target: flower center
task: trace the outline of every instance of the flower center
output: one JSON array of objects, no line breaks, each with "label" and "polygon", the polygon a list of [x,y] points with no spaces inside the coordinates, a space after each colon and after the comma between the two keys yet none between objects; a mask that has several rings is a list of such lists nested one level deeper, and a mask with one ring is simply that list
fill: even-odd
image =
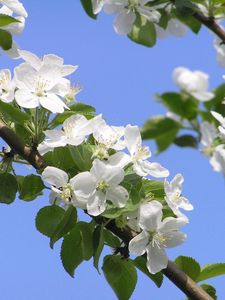
[{"label": "flower center", "polygon": [[110,157],[109,156],[108,152],[104,145],[99,145],[95,151],[92,156],[92,158],[97,158],[101,160],[106,160]]},{"label": "flower center", "polygon": [[75,86],[71,86],[68,92],[65,96],[66,100],[67,98],[67,103],[69,103],[74,100],[75,96],[83,89],[78,85],[73,85]]},{"label": "flower center", "polygon": [[109,186],[109,184],[108,183],[104,181],[99,181],[101,182],[98,182],[96,189],[96,190],[101,191],[104,193],[106,192],[106,190]]},{"label": "flower center", "polygon": [[140,6],[139,0],[128,0],[128,4],[127,7],[129,11],[135,12],[138,6]]},{"label": "flower center", "polygon": [[143,146],[139,146],[134,156],[134,160],[143,160],[147,159],[150,155],[149,147],[147,146],[141,147]]},{"label": "flower center", "polygon": [[40,78],[39,78],[36,83],[35,90],[36,95],[39,97],[45,97],[46,95],[46,91],[49,83],[48,80]]},{"label": "flower center", "polygon": [[67,184],[64,186],[62,188],[61,196],[62,200],[64,200],[66,202],[71,202],[72,197],[73,193],[73,189],[71,185],[72,184],[67,183],[69,184]]},{"label": "flower center", "polygon": [[1,74],[0,75],[0,86],[3,94],[4,93],[8,93],[10,89],[9,90],[8,80],[7,76],[3,73]]},{"label": "flower center", "polygon": [[152,244],[153,247],[157,246],[159,248],[165,248],[166,246],[165,242],[166,243],[168,239],[167,237],[166,237],[161,233],[154,231],[150,231],[149,234],[149,243],[153,243]]}]

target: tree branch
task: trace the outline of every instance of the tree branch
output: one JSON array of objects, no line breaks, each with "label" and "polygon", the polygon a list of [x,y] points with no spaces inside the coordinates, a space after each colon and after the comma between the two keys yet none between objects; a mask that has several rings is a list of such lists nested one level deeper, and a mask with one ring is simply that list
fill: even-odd
[{"label": "tree branch", "polygon": [[[30,163],[34,168],[38,169],[42,169],[47,165],[42,156],[35,150],[28,146],[8,127],[0,121],[0,137],[18,154]],[[173,263],[174,262],[169,261],[167,268],[163,270],[163,273],[180,289],[189,297],[193,300],[214,300],[202,289],[190,278]],[[135,235],[133,231],[128,228],[126,230],[122,230],[118,228],[113,220],[107,224],[106,227],[108,229],[122,239],[126,246],[128,246],[129,242]]]},{"label": "tree branch", "polygon": [[38,170],[43,168],[47,165],[46,164],[43,158],[39,153],[38,151],[33,149],[25,144],[14,132],[14,131],[7,126],[2,122],[0,120],[0,137],[18,154],[22,157],[28,162],[36,169]]},{"label": "tree branch", "polygon": [[208,28],[214,33],[221,39],[224,44],[225,42],[225,30],[216,22],[214,17],[207,17],[200,12],[195,12],[193,15],[194,18],[196,19]]}]

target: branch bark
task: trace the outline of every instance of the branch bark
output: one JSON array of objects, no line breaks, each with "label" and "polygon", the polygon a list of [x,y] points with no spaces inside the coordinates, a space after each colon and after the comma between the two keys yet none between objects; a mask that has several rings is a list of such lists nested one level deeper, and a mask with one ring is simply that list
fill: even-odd
[{"label": "branch bark", "polygon": [[[28,146],[8,127],[0,121],[0,137],[18,154],[31,164],[35,168],[39,170],[47,166],[47,165],[42,156],[35,150]],[[173,262],[169,261],[167,268],[163,270],[163,273],[181,290],[192,300],[213,300],[205,291],[198,286],[195,282],[176,266]],[[106,227],[108,229],[122,239],[126,246],[128,246],[129,242],[135,235],[133,231],[128,229],[124,230],[119,229],[113,220],[107,224]]]}]

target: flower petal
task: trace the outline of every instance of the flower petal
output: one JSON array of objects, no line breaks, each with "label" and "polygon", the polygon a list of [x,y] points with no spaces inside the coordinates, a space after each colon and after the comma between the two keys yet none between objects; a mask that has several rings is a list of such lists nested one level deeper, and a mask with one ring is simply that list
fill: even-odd
[{"label": "flower petal", "polygon": [[105,211],[106,207],[106,198],[105,194],[100,191],[96,191],[96,193],[92,196],[88,198],[87,209],[88,213],[91,215],[95,216],[99,215]]},{"label": "flower petal", "polygon": [[51,167],[51,166],[45,168],[42,174],[43,180],[56,187],[57,188],[58,188],[62,187],[68,183],[68,177],[67,173],[66,173],[62,170],[55,167]]},{"label": "flower petal", "polygon": [[142,204],[140,207],[140,216],[139,223],[141,228],[147,231],[151,231],[155,230],[160,226],[162,217],[162,204],[157,201],[153,201]]},{"label": "flower petal", "polygon": [[154,246],[150,243],[147,248],[146,250],[147,252],[147,267],[150,273],[154,274],[158,272],[167,267],[168,261],[168,259],[166,255],[165,250],[158,247],[157,246],[157,245]]},{"label": "flower petal", "polygon": [[149,236],[147,232],[143,231],[142,232],[134,237],[129,243],[129,251],[132,253],[137,255],[138,256],[143,255],[146,251],[146,247],[149,242]]},{"label": "flower petal", "polygon": [[124,207],[129,197],[129,193],[128,192],[124,187],[120,186],[116,186],[116,187],[109,189],[107,189],[106,195],[106,199],[112,201],[115,206],[118,207]]},{"label": "flower petal", "polygon": [[126,35],[130,33],[132,29],[132,27],[135,21],[136,17],[135,12],[134,14],[131,10],[123,9],[117,16],[114,22],[114,28],[116,32],[117,33],[121,35]]}]

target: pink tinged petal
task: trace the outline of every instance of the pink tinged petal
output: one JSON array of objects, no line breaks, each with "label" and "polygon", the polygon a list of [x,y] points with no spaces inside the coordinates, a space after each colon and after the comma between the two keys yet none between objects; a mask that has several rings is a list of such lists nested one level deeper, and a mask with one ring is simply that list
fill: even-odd
[{"label": "pink tinged petal", "polygon": [[19,50],[20,57],[27,62],[35,69],[38,71],[40,69],[41,65],[41,61],[36,55],[31,52],[24,50]]},{"label": "pink tinged petal", "polygon": [[130,33],[131,31],[137,15],[130,10],[124,9],[118,14],[114,22],[114,28],[116,32],[117,33],[121,35],[126,35]]},{"label": "pink tinged petal", "polygon": [[58,188],[62,187],[68,183],[68,175],[62,170],[55,167],[46,167],[43,172],[42,174],[43,180],[56,187],[57,188]]},{"label": "pink tinged petal", "polygon": [[136,153],[138,149],[142,144],[142,141],[140,131],[138,127],[139,126],[135,126],[127,125],[125,129],[125,142],[128,149],[132,157]]},{"label": "pink tinged petal", "polygon": [[26,108],[34,108],[39,106],[39,98],[34,94],[28,90],[17,90],[15,93],[15,99],[19,106]]},{"label": "pink tinged petal", "polygon": [[138,256],[142,255],[146,252],[146,248],[149,242],[149,236],[147,232],[143,231],[142,232],[134,237],[129,243],[129,251],[134,254]]},{"label": "pink tinged petal", "polygon": [[75,191],[76,195],[81,195],[79,196],[87,197],[95,191],[95,180],[94,182],[92,175],[91,176],[90,172],[82,172],[70,179],[70,183]]},{"label": "pink tinged petal", "polygon": [[118,186],[113,188],[107,189],[106,194],[106,199],[112,201],[115,206],[118,207],[124,207],[129,197],[129,193],[128,192],[125,188],[121,186]]},{"label": "pink tinged petal", "polygon": [[165,250],[160,248],[156,245],[152,246],[151,242],[146,249],[147,253],[147,267],[150,273],[154,274],[166,268],[168,263],[168,259],[166,255]]},{"label": "pink tinged petal", "polygon": [[108,158],[108,164],[112,165],[110,166],[114,166],[118,167],[123,168],[127,165],[132,161],[130,156],[122,152],[118,152],[112,155]]},{"label": "pink tinged petal", "polygon": [[157,229],[161,224],[162,214],[162,204],[157,201],[150,201],[152,202],[145,203],[140,206],[140,211],[139,224],[141,228],[147,231],[153,231]]},{"label": "pink tinged petal", "polygon": [[91,215],[95,216],[99,215],[105,211],[106,207],[106,198],[105,194],[100,191],[96,191],[96,193],[94,193],[94,195],[88,198],[87,209],[88,213]]},{"label": "pink tinged petal", "polygon": [[49,93],[44,97],[39,97],[39,99],[41,106],[42,106],[48,110],[49,110],[53,113],[60,113],[64,112],[64,109],[67,108],[68,108],[65,104],[59,97],[54,94]]}]

